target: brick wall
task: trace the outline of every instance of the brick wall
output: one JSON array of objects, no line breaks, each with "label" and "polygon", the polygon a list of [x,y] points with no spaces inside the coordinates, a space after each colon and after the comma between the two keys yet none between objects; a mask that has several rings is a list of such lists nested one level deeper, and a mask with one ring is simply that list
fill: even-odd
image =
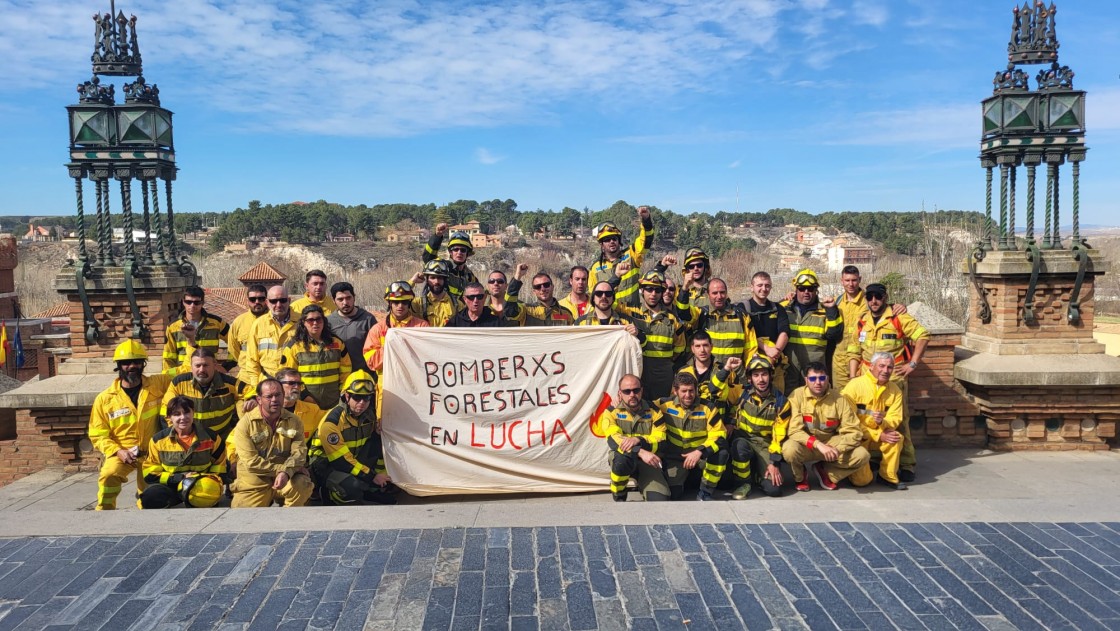
[{"label": "brick wall", "polygon": [[980,386],[973,386],[983,414],[987,417],[986,425],[990,448],[998,450],[1108,450],[1116,437],[1116,426],[1120,418],[1120,387],[1110,386],[1064,387],[1032,387],[991,389]]},{"label": "brick wall", "polygon": [[[126,295],[93,295],[90,302],[99,328],[99,338],[95,344],[89,346],[85,339],[85,320],[82,304],[76,294],[68,294],[68,301],[70,322],[71,358],[96,358],[111,357],[114,349],[118,344],[132,336],[132,314]],[[144,343],[150,355],[161,355],[165,340],[166,325],[178,315],[182,290],[173,292],[161,293],[137,293],[136,300],[150,337]]]},{"label": "brick wall", "polygon": [[1067,308],[1071,296],[1072,278],[1059,278],[1039,281],[1034,295],[1035,321],[1029,322],[1022,319],[1022,306],[1025,302],[1029,279],[1019,277],[983,278],[984,287],[988,290],[987,299],[992,311],[991,321],[987,324],[979,320],[976,305],[971,309],[967,329],[970,333],[1007,341],[1081,340],[1091,342],[1095,315],[1093,304],[1094,276],[1087,273],[1080,294],[1081,305],[1079,322],[1071,323],[1067,317]]},{"label": "brick wall", "polygon": [[55,409],[17,410],[15,415],[16,437],[0,441],[0,486],[4,485],[48,467],[63,467],[70,472],[98,470],[99,458],[88,441],[87,432],[90,408],[55,408]]},{"label": "brick wall", "polygon": [[954,349],[960,342],[960,333],[932,334],[919,366],[909,377],[909,402],[911,413],[911,434],[916,446],[933,447],[983,447],[987,439],[983,419],[978,419],[979,411],[960,384],[954,378]]}]

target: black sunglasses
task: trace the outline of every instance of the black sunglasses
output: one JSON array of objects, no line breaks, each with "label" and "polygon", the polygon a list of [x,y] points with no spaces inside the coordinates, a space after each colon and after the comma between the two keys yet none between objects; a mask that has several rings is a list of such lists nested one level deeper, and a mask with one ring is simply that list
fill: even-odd
[{"label": "black sunglasses", "polygon": [[631,395],[639,393],[642,391],[642,387],[635,387],[637,388],[624,389],[620,389],[621,394],[626,395]]},{"label": "black sunglasses", "polygon": [[552,286],[552,282],[544,282],[546,283],[536,284],[533,285],[533,289],[538,290],[544,289],[553,287]]},{"label": "black sunglasses", "polygon": [[268,299],[269,304],[282,304],[287,303],[289,302],[289,298],[279,298],[275,299]]},{"label": "black sunglasses", "polygon": [[465,295],[462,297],[466,300],[481,300],[484,298],[484,294],[476,294],[474,295]]},{"label": "black sunglasses", "polygon": [[184,300],[182,302],[186,305],[199,305],[203,304],[203,301],[197,299],[193,300],[187,299],[183,299]]},{"label": "black sunglasses", "polygon": [[613,296],[615,292],[611,291],[594,291],[592,296],[596,297]]},{"label": "black sunglasses", "polygon": [[248,296],[248,301],[252,303],[257,303],[264,302],[266,301],[266,297],[262,296],[250,296],[249,298]]}]

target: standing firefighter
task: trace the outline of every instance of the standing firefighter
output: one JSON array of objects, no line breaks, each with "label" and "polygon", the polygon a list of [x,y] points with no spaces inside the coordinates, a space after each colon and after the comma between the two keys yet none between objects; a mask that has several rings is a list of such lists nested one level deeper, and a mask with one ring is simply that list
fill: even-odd
[{"label": "standing firefighter", "polygon": [[642,384],[636,375],[628,374],[623,376],[619,383],[618,401],[622,404],[604,412],[600,420],[610,448],[611,483],[610,488],[615,501],[622,502],[627,500],[627,486],[630,478],[636,474],[638,489],[646,501],[664,501],[669,499],[669,488],[657,451],[666,438],[665,423],[661,411],[651,407],[642,397]]},{"label": "standing firefighter", "polygon": [[113,357],[119,377],[109,387],[97,396],[92,406],[88,432],[92,444],[103,456],[98,482],[97,510],[111,510],[116,508],[116,499],[131,473],[137,471],[137,488],[141,493],[145,487],[141,467],[150,439],[156,432],[161,402],[171,379],[170,375],[163,374],[144,376],[143,372],[147,362],[147,351],[139,341],[130,339],[119,344],[114,351]]},{"label": "standing firefighter", "polygon": [[387,286],[384,297],[388,305],[388,312],[384,320],[375,324],[368,334],[363,349],[363,354],[367,364],[377,375],[377,394],[376,413],[380,417],[381,407],[382,386],[380,378],[383,372],[385,338],[389,329],[400,328],[429,327],[428,321],[413,315],[411,309],[414,293],[411,285],[405,281],[394,281]]},{"label": "standing firefighter", "polygon": [[[466,264],[468,258],[474,254],[470,234],[460,231],[451,232],[448,244],[448,270],[449,274],[448,291],[456,299],[461,296],[466,285],[472,282],[478,282],[477,278]],[[439,223],[424,248],[421,261],[426,265],[435,260],[439,260],[438,255],[443,240],[447,235],[449,227],[447,223]]]},{"label": "standing firefighter", "polygon": [[700,308],[708,306],[708,283],[712,277],[710,258],[701,248],[691,248],[686,251],[683,262],[681,288],[689,293],[691,305]]},{"label": "standing firefighter", "polygon": [[[759,487],[766,496],[777,497],[781,495],[782,478],[780,468],[782,461],[781,445],[787,433],[792,408],[786,397],[771,385],[775,367],[766,356],[760,354],[755,356],[746,364],[750,388],[742,393],[733,412],[736,422],[730,441],[732,475],[738,485],[731,495],[734,500],[746,499],[754,486]],[[734,370],[741,363],[734,357],[720,374],[726,374],[728,369]]]},{"label": "standing firefighter", "polygon": [[413,276],[412,280],[414,284],[423,282],[420,296],[413,298],[411,306],[413,312],[417,317],[425,319],[432,327],[444,327],[461,307],[460,301],[448,291],[448,285],[451,274],[451,266],[446,260],[436,259],[425,264],[424,269]]},{"label": "standing firefighter", "polygon": [[785,387],[791,391],[804,383],[803,374],[807,366],[815,362],[826,363],[833,348],[843,336],[843,322],[833,297],[822,301],[818,299],[819,283],[817,275],[811,269],[803,269],[794,276],[793,285],[795,294],[793,300],[785,306],[788,316],[789,336],[785,351],[789,364],[786,372]]},{"label": "standing firefighter", "polygon": [[341,385],[351,373],[352,363],[345,342],[334,335],[322,309],[316,305],[308,305],[303,309],[293,338],[283,346],[283,366],[296,369],[300,372],[305,390],[322,410],[329,410],[337,403]]},{"label": "standing firefighter", "polygon": [[641,297],[641,307],[633,307],[620,303],[616,304],[619,311],[631,318],[635,325],[645,336],[642,344],[643,364],[641,379],[646,400],[652,400],[669,396],[672,389],[675,362],[685,351],[684,327],[678,319],[664,304],[662,299],[666,289],[665,278],[661,273],[654,271],[644,275],[639,282],[639,290]]},{"label": "standing firefighter", "polygon": [[605,222],[596,227],[594,234],[601,247],[601,255],[590,267],[589,285],[593,287],[600,282],[609,280],[619,262],[631,261],[631,268],[621,276],[617,290],[617,301],[637,306],[639,300],[637,285],[645,251],[652,245],[654,234],[654,226],[648,206],[639,206],[637,212],[642,226],[638,237],[633,244],[624,251],[621,231],[615,223]]},{"label": "standing firefighter", "polygon": [[341,505],[369,502],[384,504],[395,504],[395,498],[383,492],[390,480],[385,468],[382,447],[372,400],[375,390],[373,377],[361,370],[350,375],[344,385],[339,403],[325,415],[311,441],[311,456],[312,468],[323,501]]},{"label": "standing firefighter", "polygon": [[726,448],[726,431],[720,419],[718,409],[711,404],[698,398],[696,378],[686,373],[678,373],[674,380],[673,397],[656,400],[654,404],[664,415],[668,440],[661,455],[670,487],[671,500],[683,499],[686,483],[695,471],[702,471],[697,500],[709,501],[726,468],[729,453]]}]

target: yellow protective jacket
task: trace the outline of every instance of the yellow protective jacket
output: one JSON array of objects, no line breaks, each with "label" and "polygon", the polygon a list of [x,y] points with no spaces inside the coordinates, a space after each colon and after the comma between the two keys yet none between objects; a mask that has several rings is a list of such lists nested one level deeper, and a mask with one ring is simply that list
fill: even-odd
[{"label": "yellow protective jacket", "polygon": [[662,411],[652,407],[643,399],[639,412],[633,412],[622,406],[606,410],[600,418],[599,423],[611,449],[623,453],[619,446],[622,440],[627,437],[636,437],[640,439],[640,444],[632,450],[636,453],[638,449],[644,449],[657,454],[659,445],[666,439],[666,427]]},{"label": "yellow protective jacket", "polygon": [[317,405],[313,402],[301,400],[297,400],[294,406],[290,409],[286,408],[302,421],[304,432],[304,441],[310,441],[326,413]]},{"label": "yellow protective jacket", "polygon": [[616,292],[617,301],[635,306],[639,304],[638,283],[645,251],[652,245],[655,232],[652,216],[648,222],[643,222],[638,237],[621,255],[616,261],[610,261],[602,254],[589,267],[589,274],[588,287],[593,289],[597,283],[610,280],[612,276],[616,276],[615,269],[622,261],[631,261],[631,269],[619,279]]},{"label": "yellow protective jacket", "polygon": [[[855,406],[856,415],[860,422],[865,436],[871,440],[878,441],[883,430],[896,430],[903,421],[903,395],[899,386],[889,380],[885,386],[880,386],[876,378],[871,373],[865,373],[848,382],[841,393]],[[871,417],[871,412],[886,412],[883,423],[879,425]]]},{"label": "yellow protective jacket", "polygon": [[781,303],[786,309],[789,320],[790,334],[785,353],[794,367],[801,371],[811,362],[825,362],[828,356],[829,344],[835,345],[843,336],[843,322],[838,308],[834,306],[825,308],[818,302],[815,307],[802,312],[792,303]]},{"label": "yellow protective jacket", "polygon": [[769,453],[772,462],[778,462],[782,460],[781,446],[787,435],[791,416],[791,406],[789,400],[781,393],[771,388],[765,397],[761,396],[752,387],[751,390],[742,394],[735,412],[736,416],[736,424],[735,431],[770,439]]},{"label": "yellow protective jacket", "polygon": [[737,401],[743,389],[744,378],[742,369],[729,373],[721,368],[716,368],[714,361],[712,367],[702,375],[698,372],[695,365],[695,360],[691,359],[688,364],[678,370],[677,374],[686,373],[696,377],[698,384],[698,394],[701,399],[722,404],[732,401]]},{"label": "yellow protective jacket", "polygon": [[165,374],[174,375],[179,373],[181,367],[190,365],[189,355],[196,348],[206,348],[217,354],[220,346],[220,341],[227,339],[229,328],[222,319],[203,310],[200,323],[195,334],[195,342],[192,346],[181,329],[186,322],[183,315],[169,324],[165,332],[166,340],[163,352],[163,368]]},{"label": "yellow protective jacket", "polygon": [[560,306],[567,310],[572,314],[573,318],[577,319],[592,309],[591,300],[590,295],[587,301],[583,303],[573,302],[571,298],[571,294],[569,294],[559,300]]},{"label": "yellow protective jacket", "polygon": [[574,324],[576,318],[572,311],[563,306],[555,297],[551,305],[538,304],[530,306],[520,303],[518,297],[522,284],[522,280],[514,279],[509,284],[506,297],[507,304],[517,305],[517,315],[513,316],[520,326],[565,326]]},{"label": "yellow protective jacket", "polygon": [[821,398],[814,397],[806,385],[794,390],[790,395],[791,417],[787,439],[794,441],[811,449],[816,441],[824,441],[841,452],[847,452],[860,445],[863,439],[863,432],[851,401],[833,389],[828,390]]},{"label": "yellow protective jacket", "polygon": [[[630,317],[612,309],[611,315],[606,322],[601,322],[594,310],[589,311],[583,316],[578,319],[572,324],[576,326],[609,326],[611,325],[624,326],[635,323]],[[637,337],[640,344],[644,346],[645,340],[645,333],[639,328]]]},{"label": "yellow protective jacket", "polygon": [[261,416],[259,406],[246,413],[238,423],[233,433],[233,441],[235,445],[239,471],[245,471],[263,477],[274,477],[281,472],[286,472],[289,478],[300,468],[307,466],[308,447],[303,438],[303,422],[290,412],[283,410],[274,430]]},{"label": "yellow protective jacket", "polygon": [[144,375],[136,406],[122,387],[118,377],[105,391],[98,394],[92,406],[88,432],[93,447],[107,457],[115,455],[118,450],[138,446],[145,451],[150,440],[158,430],[158,416],[163,396],[172,378],[168,374]]},{"label": "yellow protective jacket", "polygon": [[165,391],[160,409],[161,427],[167,427],[166,410],[167,403],[175,396],[187,396],[195,405],[194,417],[197,424],[204,427],[212,434],[227,437],[236,423],[236,404],[243,398],[247,388],[244,383],[219,371],[207,387],[201,387],[189,372],[175,376]]},{"label": "yellow protective jacket", "polygon": [[238,363],[243,351],[251,328],[258,317],[251,312],[245,312],[238,316],[230,323],[227,339],[227,351],[229,358]]},{"label": "yellow protective jacket", "polygon": [[843,321],[844,331],[842,339],[836,348],[836,353],[855,358],[861,356],[857,331],[859,321],[868,311],[868,306],[862,288],[854,299],[850,299],[846,293],[841,293],[836,300],[836,304],[840,312]]},{"label": "yellow protective jacket", "polygon": [[309,305],[316,305],[322,307],[325,317],[338,309],[331,296],[325,294],[323,299],[318,301],[313,300],[306,292],[302,297],[296,300],[291,303],[291,309],[294,315],[298,319],[302,314],[302,310]]},{"label": "yellow protective jacket", "polygon": [[675,305],[677,316],[689,331],[705,330],[711,336],[713,361],[720,363],[731,357],[740,357],[745,365],[758,348],[757,338],[749,316],[743,312],[738,305],[730,304],[718,311],[709,306],[701,309],[688,303],[689,295],[684,292],[679,292]]},{"label": "yellow protective jacket", "polygon": [[151,440],[142,467],[142,475],[149,484],[163,484],[177,488],[183,474],[190,473],[224,475],[227,471],[226,448],[220,436],[208,433],[205,428],[196,422],[194,429],[194,439],[189,448],[184,448],[176,436],[173,428],[166,428],[157,433]]},{"label": "yellow protective jacket", "polygon": [[328,410],[338,404],[342,384],[352,371],[352,364],[345,343],[333,335],[328,342],[322,345],[312,346],[292,340],[284,346],[282,363],[285,368],[295,368],[300,372],[305,391],[312,397],[322,410]]},{"label": "yellow protective jacket", "polygon": [[445,327],[450,320],[462,307],[459,301],[449,291],[444,291],[443,296],[435,300],[429,292],[424,291],[421,295],[413,298],[411,305],[412,312],[415,316],[425,320],[433,327]]},{"label": "yellow protective jacket", "polygon": [[269,312],[254,321],[246,341],[245,348],[239,359],[240,370],[238,378],[250,386],[254,386],[266,376],[273,376],[282,368],[283,346],[293,338],[298,324],[298,319],[290,315],[289,320],[281,326]]},{"label": "yellow protective jacket", "polygon": [[[451,259],[445,259],[451,270],[451,275],[448,279],[448,290],[456,299],[461,296],[466,285],[478,281],[476,276],[467,265],[457,266]],[[422,253],[422,262],[426,265],[429,261],[439,259],[438,253],[445,237],[433,231]]]},{"label": "yellow protective jacket", "polygon": [[674,360],[684,353],[685,347],[684,326],[676,316],[667,310],[653,311],[644,303],[639,307],[633,307],[616,301],[616,309],[629,317],[644,334],[644,342],[642,346],[643,356],[650,359]]},{"label": "yellow protective jacket", "polygon": [[337,406],[326,413],[310,442],[310,457],[314,462],[324,458],[328,463],[330,468],[355,476],[368,476],[386,471],[384,460],[379,448],[379,441],[370,441],[376,430],[376,417],[372,406],[360,417],[356,417],[351,414],[345,402],[340,402]]},{"label": "yellow protective jacket", "polygon": [[[929,338],[930,334],[909,314],[894,315],[892,307],[887,306],[877,322],[869,311],[865,314],[857,325],[858,337],[861,349],[863,366],[866,367],[875,352],[888,352],[895,356],[895,365],[910,362],[909,350],[912,344],[918,340]],[[901,377],[892,376],[892,380],[901,380]]]},{"label": "yellow protective jacket", "polygon": [[669,450],[682,453],[698,449],[707,457],[719,451],[727,434],[716,407],[703,400],[697,399],[691,408],[685,408],[676,397],[667,397],[653,401],[653,405],[661,411],[665,418]]}]

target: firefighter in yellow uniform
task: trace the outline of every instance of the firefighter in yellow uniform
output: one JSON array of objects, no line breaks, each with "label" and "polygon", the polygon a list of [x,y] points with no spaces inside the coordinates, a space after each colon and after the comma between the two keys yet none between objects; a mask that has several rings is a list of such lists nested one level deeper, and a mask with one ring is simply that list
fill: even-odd
[{"label": "firefighter in yellow uniform", "polygon": [[232,508],[251,507],[267,507],[279,499],[285,507],[304,506],[314,490],[307,466],[307,444],[303,437],[303,424],[297,417],[283,408],[284,400],[283,386],[275,379],[267,378],[257,384],[257,406],[243,415],[232,435],[237,454],[238,468],[237,477],[232,486]]},{"label": "firefighter in yellow uniform", "polygon": [[869,366],[872,355],[877,352],[887,352],[895,357],[895,367],[891,379],[900,388],[903,398],[903,420],[899,427],[904,439],[900,462],[899,478],[904,482],[913,482],[915,478],[916,454],[910,434],[907,378],[919,365],[930,337],[929,333],[909,314],[895,312],[889,304],[886,286],[877,283],[867,285],[865,295],[869,310],[857,324],[857,334],[862,354],[861,363],[864,370]]},{"label": "firefighter in yellow uniform", "polygon": [[664,501],[669,499],[670,491],[658,452],[659,447],[666,439],[665,422],[661,411],[651,406],[642,396],[643,387],[639,378],[631,373],[623,376],[619,383],[618,401],[622,404],[604,412],[599,420],[610,449],[611,482],[610,487],[614,500],[620,502],[626,501],[628,493],[627,488],[630,478],[636,474],[638,489],[646,501]]},{"label": "firefighter in yellow uniform", "polygon": [[661,455],[669,484],[671,500],[683,499],[686,481],[703,461],[703,468],[697,497],[698,501],[709,501],[726,469],[729,456],[726,443],[726,431],[720,418],[718,408],[711,403],[699,400],[696,379],[688,374],[677,374],[674,380],[673,396],[657,400],[653,405],[662,412],[666,423],[667,440]]},{"label": "firefighter in yellow uniform", "polygon": [[176,396],[184,396],[190,399],[193,405],[193,416],[196,422],[207,429],[209,434],[219,436],[225,442],[236,423],[236,404],[243,396],[247,388],[242,382],[219,371],[216,359],[212,351],[205,348],[199,348],[192,353],[190,359],[190,372],[174,376],[163,397],[160,415],[165,421],[168,416],[166,404]]},{"label": "firefighter in yellow uniform", "polygon": [[744,363],[757,352],[758,344],[755,332],[749,316],[737,305],[730,302],[726,282],[718,278],[713,278],[708,283],[708,306],[699,308],[690,304],[691,297],[687,292],[678,291],[675,307],[677,316],[685,325],[688,331],[706,331],[710,337],[713,345],[712,354],[715,363],[721,364],[731,357],[739,357]]},{"label": "firefighter in yellow uniform", "polygon": [[262,379],[273,376],[282,368],[282,347],[295,336],[297,315],[290,308],[288,292],[281,284],[269,288],[267,294],[269,313],[261,316],[255,320],[246,339],[244,352],[240,353],[239,362],[240,370],[238,378],[249,386],[254,386]]},{"label": "firefighter in yellow uniform", "polygon": [[387,316],[375,324],[368,333],[363,348],[363,355],[367,365],[375,373],[377,380],[377,390],[376,413],[380,419],[382,392],[381,381],[384,365],[385,337],[390,328],[421,328],[430,326],[428,321],[413,315],[411,304],[414,299],[414,292],[411,284],[405,281],[394,281],[387,286],[384,295],[388,308]]},{"label": "firefighter in yellow uniform", "polygon": [[204,290],[199,287],[188,287],[185,291],[182,300],[183,310],[180,316],[168,325],[165,333],[166,341],[163,351],[163,369],[166,374],[173,375],[183,372],[179,368],[189,363],[189,356],[194,348],[206,348],[217,354],[222,340],[228,340],[229,326],[220,318],[206,312],[203,306],[205,298]]},{"label": "firefighter in yellow uniform", "polygon": [[618,264],[625,261],[630,263],[630,268],[624,273],[619,275],[620,281],[617,287],[617,298],[619,302],[635,306],[639,305],[638,282],[645,251],[652,245],[655,231],[649,208],[645,205],[637,208],[641,226],[639,234],[632,245],[624,251],[621,231],[614,223],[606,222],[596,227],[594,234],[601,248],[601,255],[590,267],[588,285],[594,287],[598,282],[608,281]]},{"label": "firefighter in yellow uniform", "polygon": [[[448,265],[449,276],[447,290],[456,300],[460,299],[466,286],[473,282],[479,282],[475,275],[466,264],[468,258],[474,254],[470,233],[461,231],[450,232],[450,237],[447,244],[449,258],[445,261]],[[422,254],[422,261],[425,265],[434,260],[440,260],[438,255],[444,238],[448,236],[449,224],[439,223],[433,232]]]},{"label": "firefighter in yellow uniform", "polygon": [[907,484],[899,479],[898,474],[904,436],[898,430],[903,418],[903,397],[901,389],[890,380],[894,367],[894,358],[890,353],[878,352],[872,358],[867,371],[851,380],[841,393],[854,404],[864,433],[863,445],[869,452],[878,451],[882,456],[876,481],[897,490],[907,490]]},{"label": "firefighter in yellow uniform", "polygon": [[786,371],[785,387],[791,391],[795,388],[804,384],[803,375],[807,366],[813,362],[826,363],[833,349],[843,336],[843,323],[834,298],[818,300],[819,282],[817,276],[812,270],[803,269],[793,277],[794,299],[787,304],[783,303],[788,315],[789,327],[789,338],[785,350],[789,365]]},{"label": "firefighter in yellow uniform", "polygon": [[[775,370],[774,365],[766,355],[758,354],[751,358],[746,367],[750,388],[742,393],[731,412],[736,421],[729,441],[732,477],[737,483],[731,497],[736,500],[746,499],[754,486],[770,497],[781,497],[782,478],[780,468],[782,461],[781,446],[787,434],[791,411],[791,407],[785,395],[773,387],[772,380]],[[739,358],[732,358],[717,374],[717,382],[725,383],[727,375],[740,367]]]},{"label": "firefighter in yellow uniform", "polygon": [[352,372],[352,362],[345,343],[333,334],[322,309],[315,305],[310,305],[302,312],[295,336],[282,349],[284,366],[297,369],[300,373],[305,391],[324,411],[331,409],[336,405],[341,391],[341,385]]},{"label": "firefighter in yellow uniform", "polygon": [[227,339],[227,350],[229,358],[235,363],[239,362],[241,353],[244,349],[250,330],[256,319],[268,312],[267,290],[262,284],[253,284],[248,287],[247,296],[249,303],[249,310],[239,315],[231,322]]},{"label": "firefighter in yellow uniform", "polygon": [[836,304],[841,314],[844,327],[844,333],[834,352],[832,367],[832,379],[833,387],[842,391],[850,379],[850,363],[853,359],[858,361],[861,355],[857,332],[858,323],[868,309],[863,290],[860,286],[861,278],[859,270],[856,266],[848,265],[841,270],[841,281],[843,292],[836,297]]},{"label": "firefighter in yellow uniform", "polygon": [[699,398],[720,404],[722,414],[726,418],[729,401],[737,401],[742,393],[745,374],[741,369],[720,372],[721,364],[715,361],[712,354],[713,347],[711,337],[706,331],[699,331],[693,335],[690,345],[690,358],[677,372],[690,374],[697,379]]},{"label": "firefighter in yellow uniform", "polygon": [[166,402],[168,427],[160,431],[151,439],[142,470],[147,486],[139,498],[143,509],[166,508],[183,503],[190,507],[213,507],[221,497],[223,480],[227,471],[225,445],[219,435],[209,433],[203,424],[197,422],[194,416],[194,402],[185,396],[177,396]]},{"label": "firefighter in yellow uniform", "polygon": [[449,263],[441,259],[435,259],[426,263],[422,271],[414,276],[412,280],[413,285],[423,281],[423,288],[418,296],[412,299],[411,308],[414,315],[425,320],[433,327],[444,327],[461,308],[461,302],[447,290],[451,272]]},{"label": "firefighter in yellow uniform", "polygon": [[641,307],[635,307],[616,301],[616,308],[631,319],[644,336],[642,347],[643,362],[642,379],[644,398],[650,400],[666,397],[670,394],[674,377],[674,367],[677,360],[685,351],[684,325],[664,304],[662,299],[666,290],[666,282],[663,274],[654,271],[644,274],[639,282],[639,292],[641,296]]},{"label": "firefighter in yellow uniform", "polygon": [[164,374],[145,376],[143,370],[147,363],[147,351],[139,341],[129,339],[115,347],[113,356],[119,376],[106,390],[98,394],[92,406],[88,432],[92,444],[103,456],[98,482],[97,510],[111,510],[116,508],[117,497],[131,473],[137,472],[137,490],[143,492],[145,483],[140,472],[149,442],[157,430],[160,405],[172,376]]},{"label": "firefighter in yellow uniform", "polygon": [[868,464],[871,456],[863,446],[863,433],[852,402],[830,387],[826,366],[819,361],[808,364],[804,377],[806,385],[795,389],[790,395],[791,417],[788,434],[782,448],[783,458],[790,464],[798,491],[810,491],[807,465],[811,464],[822,487],[827,490],[836,490],[840,481],[849,478],[854,486],[865,486],[872,481]]},{"label": "firefighter in yellow uniform", "polygon": [[700,248],[691,248],[686,251],[683,261],[681,289],[688,292],[690,299],[689,303],[698,308],[706,307],[709,303],[707,295],[708,291],[708,283],[712,277],[712,271],[710,259],[706,253]]},{"label": "firefighter in yellow uniform", "polygon": [[366,503],[395,504],[395,498],[385,492],[390,479],[386,471],[380,435],[372,400],[375,388],[372,376],[363,371],[355,371],[345,382],[339,404],[325,415],[311,441],[311,454],[312,468],[323,501],[338,505]]},{"label": "firefighter in yellow uniform", "polygon": [[291,303],[292,314],[298,315],[302,313],[304,308],[311,305],[318,306],[327,317],[337,310],[337,306],[334,302],[332,296],[328,295],[326,274],[322,270],[314,269],[305,274],[305,294]]}]

